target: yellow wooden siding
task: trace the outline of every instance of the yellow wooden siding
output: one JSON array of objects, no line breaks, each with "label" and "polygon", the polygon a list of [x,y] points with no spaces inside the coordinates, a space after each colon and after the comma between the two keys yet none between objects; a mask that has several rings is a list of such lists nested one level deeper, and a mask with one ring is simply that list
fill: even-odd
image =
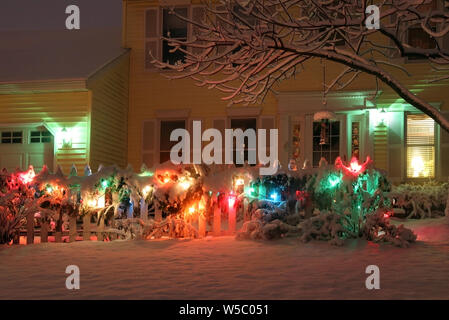
[{"label": "yellow wooden siding", "polygon": [[[52,132],[58,132],[65,127],[76,133],[72,135],[72,150],[57,149],[55,156],[55,164],[60,165],[64,172],[68,173],[72,164],[76,165],[78,170],[82,170],[88,161],[88,137],[86,133],[87,129],[88,115],[88,91],[80,92],[40,93],[4,94],[0,95],[0,103],[1,125],[15,125],[19,126],[24,124],[45,122]],[[53,168],[53,164],[47,164],[49,168]],[[57,137],[55,137],[55,143],[57,143]]]},{"label": "yellow wooden siding", "polygon": [[[142,132],[143,120],[155,119],[155,110],[162,109],[191,109],[190,117],[196,119],[203,119],[205,127],[211,127],[213,118],[227,117],[226,107],[227,103],[219,99],[225,95],[214,89],[208,90],[203,87],[197,87],[191,79],[169,81],[161,74],[145,70],[144,63],[145,47],[145,10],[159,5],[163,1],[147,0],[123,0],[123,36],[124,46],[132,49],[130,63],[130,102],[128,128],[128,161],[135,167],[139,167],[142,162]],[[446,90],[441,90],[448,87],[448,81],[430,86],[427,82],[434,74],[430,66],[424,63],[413,62],[406,66],[413,76],[409,77],[400,70],[392,68],[388,71],[410,89],[417,89],[416,94],[427,101],[434,102],[447,101]],[[313,91],[321,92],[323,86],[322,65],[320,59],[314,59],[304,64],[304,68],[294,78],[283,81],[280,85],[276,85],[272,88],[279,92]],[[345,89],[351,91],[364,90],[375,90],[375,77],[362,73],[353,84]],[[262,115],[269,115],[276,116],[278,111],[278,103],[274,94],[270,91],[262,105]],[[378,98],[378,104],[387,106],[397,101],[399,96],[388,87],[381,84],[382,93]],[[326,76],[329,82],[342,72],[344,66],[330,62],[326,62]],[[441,108],[448,109],[447,102]],[[380,155],[378,154],[379,162],[383,162]],[[191,1],[196,5],[199,1]]]},{"label": "yellow wooden siding", "polygon": [[129,70],[129,54],[126,53],[107,66],[88,81],[88,87],[92,93],[91,107],[90,142],[90,164],[92,169],[96,170],[100,164],[107,165],[116,164],[124,168],[127,163],[127,125]]},{"label": "yellow wooden siding", "polygon": [[373,144],[374,150],[373,159],[375,167],[384,170],[388,170],[388,127],[384,125],[377,125],[374,130]]},{"label": "yellow wooden siding", "polygon": [[[214,118],[226,117],[226,108],[228,103],[219,99],[225,95],[215,90],[208,90],[203,87],[197,87],[191,79],[179,80],[169,80],[156,72],[145,70],[144,61],[145,48],[144,50],[145,9],[157,5],[155,1],[144,1],[124,3],[124,9],[126,16],[124,20],[124,47],[131,48],[130,69],[130,90],[128,128],[128,160],[136,169],[142,165],[142,128],[144,120],[154,119],[156,115],[154,111],[162,109],[166,110],[175,109],[191,109],[190,118],[195,119],[202,119],[205,128],[211,127]],[[275,115],[277,105],[274,96],[269,96],[262,106],[262,115]]]}]

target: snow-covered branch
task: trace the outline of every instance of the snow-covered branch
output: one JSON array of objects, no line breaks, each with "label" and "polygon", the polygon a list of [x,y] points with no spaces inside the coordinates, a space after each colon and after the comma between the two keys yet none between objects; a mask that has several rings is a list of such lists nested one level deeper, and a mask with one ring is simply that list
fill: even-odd
[{"label": "snow-covered branch", "polygon": [[[172,14],[192,25],[194,36],[186,41],[167,37],[162,38],[172,46],[172,52],[179,51],[183,59],[174,65],[152,57],[155,67],[181,72],[179,75],[168,75],[173,79],[190,77],[200,86],[219,90],[227,95],[222,98],[232,104],[243,104],[260,103],[273,86],[283,80],[295,76],[300,76],[304,64],[315,58],[326,59],[343,65],[342,72],[326,86],[327,90],[346,88],[362,73],[367,73],[391,88],[404,100],[430,116],[449,132],[449,122],[441,116],[438,110],[412,93],[406,86],[393,76],[391,70],[397,69],[411,77],[407,65],[399,65],[396,58],[421,58],[433,66],[438,65],[441,69],[449,65],[449,48],[443,46],[449,36],[449,11],[443,8],[443,1],[421,0],[382,1],[378,3],[381,19],[380,30],[367,29],[365,22],[369,15],[365,13],[368,4],[365,0],[221,0],[205,3],[203,19],[194,21],[172,10]],[[435,77],[432,81],[445,81],[449,78],[444,74]],[[409,35],[416,31],[419,41]]]}]

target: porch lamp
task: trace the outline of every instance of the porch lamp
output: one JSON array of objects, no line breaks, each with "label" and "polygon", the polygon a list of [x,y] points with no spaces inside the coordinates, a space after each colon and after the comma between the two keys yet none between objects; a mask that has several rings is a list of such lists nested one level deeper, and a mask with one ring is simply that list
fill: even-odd
[{"label": "porch lamp", "polygon": [[71,148],[72,146],[72,138],[68,130],[64,127],[61,131],[60,134],[60,141],[62,141],[62,147],[65,148]]}]

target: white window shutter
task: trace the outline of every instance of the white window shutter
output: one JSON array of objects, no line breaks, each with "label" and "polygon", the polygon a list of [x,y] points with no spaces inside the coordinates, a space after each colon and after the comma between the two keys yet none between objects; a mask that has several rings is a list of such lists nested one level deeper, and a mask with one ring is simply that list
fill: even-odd
[{"label": "white window shutter", "polygon": [[157,125],[156,120],[147,120],[143,122],[142,137],[142,162],[149,168],[153,167],[156,163],[156,135],[157,137],[156,131]]},{"label": "white window shutter", "polygon": [[150,55],[150,51],[155,58],[159,60],[161,59],[161,24],[160,13],[159,8],[146,9],[145,14],[145,69],[155,69],[151,63],[152,59]]}]

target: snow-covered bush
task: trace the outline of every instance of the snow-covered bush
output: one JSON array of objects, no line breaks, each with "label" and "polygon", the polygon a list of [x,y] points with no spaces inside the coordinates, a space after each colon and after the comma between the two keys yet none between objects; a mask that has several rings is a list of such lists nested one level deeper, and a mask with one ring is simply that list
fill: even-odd
[{"label": "snow-covered bush", "polygon": [[391,225],[385,215],[384,211],[378,209],[377,211],[368,215],[362,231],[365,238],[372,241],[377,242],[386,242],[391,243],[397,246],[404,247],[408,247],[412,243],[416,241],[417,237],[411,230],[406,228],[402,225],[397,226]]},{"label": "snow-covered bush", "polygon": [[318,214],[318,215],[307,219],[300,223],[298,227],[301,241],[306,242],[313,240],[319,240],[330,241],[331,244],[338,245],[343,245],[343,240],[345,233],[343,226],[341,223],[341,216],[335,213],[324,212]]},{"label": "snow-covered bush", "polygon": [[428,182],[423,184],[401,184],[397,186],[394,186],[388,196],[395,207],[403,209],[408,218],[425,218],[436,217],[444,215],[447,208],[446,204],[449,196],[449,183]]}]

